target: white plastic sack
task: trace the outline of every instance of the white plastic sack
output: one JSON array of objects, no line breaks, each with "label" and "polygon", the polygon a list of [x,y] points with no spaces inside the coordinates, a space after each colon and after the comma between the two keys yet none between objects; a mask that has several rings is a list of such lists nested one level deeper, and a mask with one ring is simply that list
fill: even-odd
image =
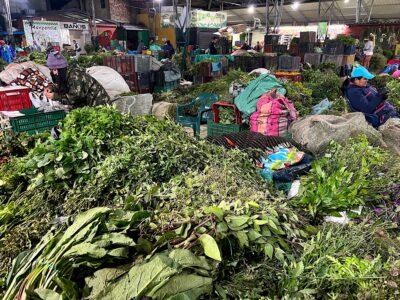
[{"label": "white plastic sack", "polygon": [[13,63],[7,66],[5,70],[0,73],[0,80],[6,83],[6,84],[10,84],[12,81],[16,80],[19,75],[23,70],[31,68],[36,70],[37,68],[36,64],[32,62],[26,62],[22,63]]},{"label": "white plastic sack", "polygon": [[104,66],[96,66],[89,68],[85,71],[98,81],[104,88],[111,98],[113,98],[121,93],[130,92],[129,86],[124,79],[118,72],[111,68]]},{"label": "white plastic sack", "polygon": [[114,99],[113,104],[116,106],[117,110],[123,113],[129,114],[133,116],[138,116],[147,115],[151,114],[152,110],[153,98],[152,94],[141,94],[139,95],[118,97]]}]

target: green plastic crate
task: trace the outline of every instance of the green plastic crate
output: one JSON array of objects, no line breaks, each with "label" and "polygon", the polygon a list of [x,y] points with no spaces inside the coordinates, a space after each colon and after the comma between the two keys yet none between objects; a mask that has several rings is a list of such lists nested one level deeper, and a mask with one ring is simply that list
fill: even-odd
[{"label": "green plastic crate", "polygon": [[31,135],[45,131],[49,130],[54,127],[58,125],[60,121],[64,119],[66,114],[64,110],[57,110],[59,111],[45,112],[36,112],[17,117],[10,118],[10,123],[14,132],[17,133],[25,132]]},{"label": "green plastic crate", "polygon": [[154,92],[166,92],[171,90],[177,87],[178,86],[178,82],[177,81],[173,81],[171,82],[165,82],[164,86],[162,87],[156,87],[154,88]]},{"label": "green plastic crate", "polygon": [[209,120],[208,119],[207,126],[207,135],[210,136],[217,136],[225,134],[236,133],[242,131],[242,125],[238,124],[228,124],[214,123],[213,121]]}]

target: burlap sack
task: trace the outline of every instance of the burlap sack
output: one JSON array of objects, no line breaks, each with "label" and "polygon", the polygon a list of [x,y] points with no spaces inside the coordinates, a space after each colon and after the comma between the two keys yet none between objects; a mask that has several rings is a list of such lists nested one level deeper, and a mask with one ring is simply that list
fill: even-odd
[{"label": "burlap sack", "polygon": [[398,118],[390,118],[386,123],[379,127],[379,131],[382,135],[383,139],[386,144],[388,149],[393,153],[399,155],[400,155],[400,119]]},{"label": "burlap sack", "polygon": [[347,139],[356,137],[360,135],[366,135],[369,141],[372,145],[386,147],[386,144],[381,133],[373,128],[365,119],[364,115],[361,113],[349,113],[341,116],[323,115],[310,116],[292,123],[289,129],[293,139],[304,147],[309,151],[315,154],[322,154],[326,149],[331,141],[335,141],[340,143],[346,141]]}]

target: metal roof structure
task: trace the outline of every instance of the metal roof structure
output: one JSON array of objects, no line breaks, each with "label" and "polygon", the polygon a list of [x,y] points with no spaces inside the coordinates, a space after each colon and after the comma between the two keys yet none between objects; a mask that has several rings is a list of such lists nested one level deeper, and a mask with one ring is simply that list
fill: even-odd
[{"label": "metal roof structure", "polygon": [[[329,21],[332,23],[343,23],[347,24],[369,22],[379,22],[396,21],[400,22],[400,0],[345,0],[297,1],[299,4],[296,9],[293,4],[295,1],[291,0],[269,0],[270,4],[270,11],[275,1],[280,5],[281,1],[283,2],[281,13],[281,24],[294,25],[304,25],[321,21]],[[247,23],[253,24],[254,18],[260,19],[262,24],[265,24],[267,11],[265,1],[263,6],[250,2],[245,6],[254,5],[254,13],[249,13],[248,8],[228,9],[228,24]]]},{"label": "metal roof structure", "polygon": [[[271,12],[275,3],[282,4],[281,17],[281,25],[304,25],[321,21],[329,21],[332,23],[344,23],[348,24],[355,23],[364,23],[374,21],[379,22],[396,21],[400,22],[400,0],[190,0],[192,9],[198,8],[204,10],[215,11],[222,10],[228,12],[228,24],[232,25],[242,23],[252,24],[255,18],[260,19],[262,24],[265,24],[267,11],[266,6],[268,1]],[[186,0],[162,0],[162,5],[167,6],[172,6],[174,2],[178,5],[185,5]],[[134,4],[143,3],[143,0],[127,0]],[[254,13],[249,13],[247,8],[251,5],[254,6]],[[299,2],[297,10],[292,7],[294,2]]]}]

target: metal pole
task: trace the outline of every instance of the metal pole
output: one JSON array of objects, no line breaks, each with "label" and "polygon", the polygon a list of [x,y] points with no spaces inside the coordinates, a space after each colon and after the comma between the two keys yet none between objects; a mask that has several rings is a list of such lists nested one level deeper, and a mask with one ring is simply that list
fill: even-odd
[{"label": "metal pole", "polygon": [[359,23],[360,21],[361,5],[362,4],[361,1],[363,0],[357,0],[356,9],[356,23]]},{"label": "metal pole", "polygon": [[5,15],[7,23],[7,31],[9,36],[12,37],[13,34],[12,29],[12,22],[10,6],[9,0],[4,0]]},{"label": "metal pole", "polygon": [[266,0],[266,32],[264,33],[268,34],[269,32],[269,26],[270,28],[269,23],[269,0]]},{"label": "metal pole", "polygon": [[96,20],[95,11],[94,0],[91,0],[92,12],[93,28],[93,32],[95,37],[97,37],[97,29]]}]

